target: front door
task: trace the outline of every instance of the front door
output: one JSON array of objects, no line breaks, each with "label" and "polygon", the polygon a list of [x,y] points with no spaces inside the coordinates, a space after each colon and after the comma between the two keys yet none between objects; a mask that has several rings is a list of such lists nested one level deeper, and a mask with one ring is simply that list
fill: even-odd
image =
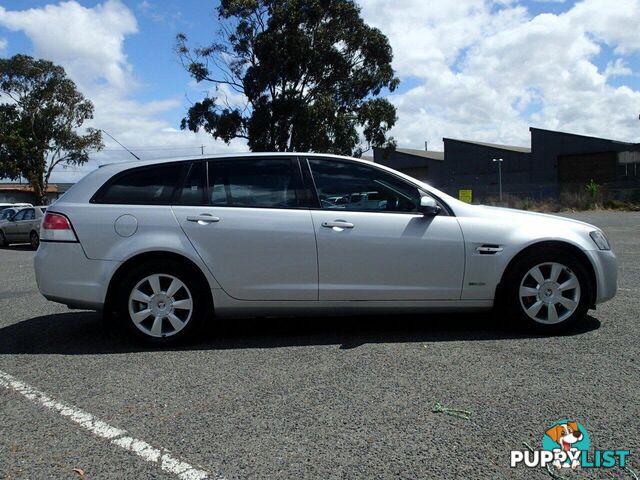
[{"label": "front door", "polygon": [[[310,210],[298,207],[301,189],[301,178],[297,160],[288,158],[255,158],[229,161],[217,160],[194,163],[177,197],[173,210],[181,226],[199,254],[226,293],[239,300],[317,300],[318,290],[317,257],[315,237]],[[208,166],[208,175],[204,172]]]},{"label": "front door", "polygon": [[460,298],[464,271],[464,243],[461,229],[456,218],[445,211],[436,216],[427,217],[416,212],[422,192],[402,179],[375,167],[353,162],[328,159],[310,159],[309,164],[322,209],[312,211],[318,246],[319,286],[319,300],[452,300]]},{"label": "front door", "polygon": [[11,221],[7,222],[4,226],[4,230],[7,240],[12,242],[21,241],[21,231],[23,228],[25,221],[24,219],[26,214],[30,209],[25,208],[17,212],[14,216]]}]

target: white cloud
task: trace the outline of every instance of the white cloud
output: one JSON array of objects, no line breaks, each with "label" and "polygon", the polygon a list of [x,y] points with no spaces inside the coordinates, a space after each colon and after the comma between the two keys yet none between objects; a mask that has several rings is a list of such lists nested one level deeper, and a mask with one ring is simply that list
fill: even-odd
[{"label": "white cloud", "polygon": [[89,86],[98,81],[107,82],[111,87],[125,88],[131,80],[131,69],[123,50],[125,36],[138,32],[135,18],[125,5],[117,0],[108,0],[103,4],[99,4],[93,8],[84,7],[75,1],[62,2],[58,5],[51,4],[41,8],[9,11],[0,6],[0,25],[15,31],[22,31],[30,38],[37,53],[42,57],[52,59],[64,65],[70,76],[82,86]]},{"label": "white cloud", "polygon": [[6,39],[2,38],[0,38],[0,52],[4,51],[6,49],[8,45],[8,41]]},{"label": "white cloud", "polygon": [[[207,145],[206,153],[231,149],[246,150],[245,142],[234,142],[230,148],[220,142],[214,142],[210,135],[177,130],[161,117],[182,105],[182,97],[143,102],[134,100],[132,94],[141,87],[135,76],[134,68],[129,62],[125,53],[125,38],[138,32],[137,20],[131,10],[119,0],[107,0],[91,8],[85,7],[76,1],[67,1],[54,5],[24,10],[9,10],[0,6],[0,25],[11,30],[22,32],[32,41],[36,57],[48,59],[63,66],[69,75],[95,106],[95,118],[84,125],[104,129],[143,158],[148,158],[196,154],[202,144]],[[84,167],[62,169],[53,176],[54,181],[69,181],[94,168],[97,163],[127,160],[132,158],[109,138],[105,136],[105,150],[95,155],[90,163]],[[140,8],[150,8],[152,4],[143,2]]]},{"label": "white cloud", "polygon": [[633,73],[632,69],[628,67],[625,61],[621,58],[618,58],[614,61],[608,62],[606,68],[604,72],[604,76],[608,77],[617,76],[625,76],[632,75]]},{"label": "white cloud", "polygon": [[632,140],[637,139],[637,113],[640,109],[640,92],[625,86],[617,88],[607,83],[607,76],[629,73],[622,57],[601,73],[595,63],[603,43],[614,49],[621,57],[640,48],[637,26],[640,21],[640,0],[609,2],[602,0],[585,0],[561,14],[544,14],[532,17],[522,5],[476,0],[423,2],[419,0],[401,0],[400,12],[393,12],[396,3],[389,0],[363,0],[363,13],[366,20],[381,28],[389,37],[395,54],[394,65],[401,79],[411,77],[416,86],[405,93],[392,95],[391,99],[398,108],[398,123],[392,132],[402,145],[419,147],[428,139],[431,146],[441,146],[441,137],[464,138],[527,145],[529,141],[529,125]]}]

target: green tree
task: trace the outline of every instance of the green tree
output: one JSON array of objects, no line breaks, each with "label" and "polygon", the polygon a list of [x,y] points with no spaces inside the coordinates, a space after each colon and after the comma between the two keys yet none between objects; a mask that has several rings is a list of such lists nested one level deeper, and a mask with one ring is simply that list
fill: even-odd
[{"label": "green tree", "polygon": [[0,99],[7,101],[0,104],[0,177],[14,179],[24,176],[32,186],[36,203],[46,204],[46,191],[53,168],[61,164],[81,165],[88,161],[90,151],[102,149],[101,131],[89,127],[83,135],[77,132],[85,120],[93,118],[94,105],[78,91],[74,82],[67,77],[63,68],[45,60],[38,60],[26,55],[19,54],[7,59],[0,59]]},{"label": "green tree", "polygon": [[[216,96],[208,96],[192,105],[181,124],[181,128],[196,131],[201,128],[227,143],[233,138],[245,138],[252,151],[312,151],[360,155],[373,146],[394,147],[394,140],[387,138],[387,132],[396,122],[396,108],[385,98],[377,98],[383,90],[394,91],[399,83],[391,66],[392,50],[386,37],[381,31],[366,24],[360,16],[360,8],[351,0],[221,0],[217,12],[221,28],[217,41],[206,46],[190,47],[186,35],[177,35],[177,51],[186,69],[197,82],[209,82],[215,86]],[[228,103],[225,93],[242,94],[247,104],[241,107]]]}]

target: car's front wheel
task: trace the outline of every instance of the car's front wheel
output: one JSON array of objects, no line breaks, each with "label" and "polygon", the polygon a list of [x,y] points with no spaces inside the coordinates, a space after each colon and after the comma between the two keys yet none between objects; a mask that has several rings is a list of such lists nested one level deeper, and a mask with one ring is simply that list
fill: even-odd
[{"label": "car's front wheel", "polygon": [[192,270],[179,262],[169,261],[146,263],[131,270],[123,279],[117,301],[117,314],[127,325],[132,332],[149,343],[160,345],[171,345],[188,337],[207,315],[209,303],[205,287]]},{"label": "car's front wheel", "polygon": [[5,234],[1,231],[0,232],[0,247],[5,247],[9,245],[6,239],[6,238]]},{"label": "car's front wheel", "polygon": [[565,329],[586,316],[591,297],[591,284],[588,273],[581,261],[572,254],[560,249],[544,249],[525,256],[517,261],[505,278],[505,300],[508,313],[538,331],[551,333]]}]

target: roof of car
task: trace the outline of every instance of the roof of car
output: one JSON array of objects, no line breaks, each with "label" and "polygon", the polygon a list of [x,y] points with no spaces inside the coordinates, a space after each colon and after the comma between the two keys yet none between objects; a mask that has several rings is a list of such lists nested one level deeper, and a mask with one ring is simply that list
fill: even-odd
[{"label": "roof of car", "polygon": [[357,161],[367,163],[372,163],[365,160],[352,157],[332,154],[297,152],[236,152],[234,153],[229,153],[209,155],[202,155],[160,158],[144,160],[137,160],[121,162],[116,162],[100,165],[100,168],[117,166],[118,169],[124,170],[138,166],[155,165],[155,164],[199,160],[223,160],[237,158],[250,158],[261,157],[272,158],[276,157],[280,158],[285,157],[313,157],[330,158]]}]

